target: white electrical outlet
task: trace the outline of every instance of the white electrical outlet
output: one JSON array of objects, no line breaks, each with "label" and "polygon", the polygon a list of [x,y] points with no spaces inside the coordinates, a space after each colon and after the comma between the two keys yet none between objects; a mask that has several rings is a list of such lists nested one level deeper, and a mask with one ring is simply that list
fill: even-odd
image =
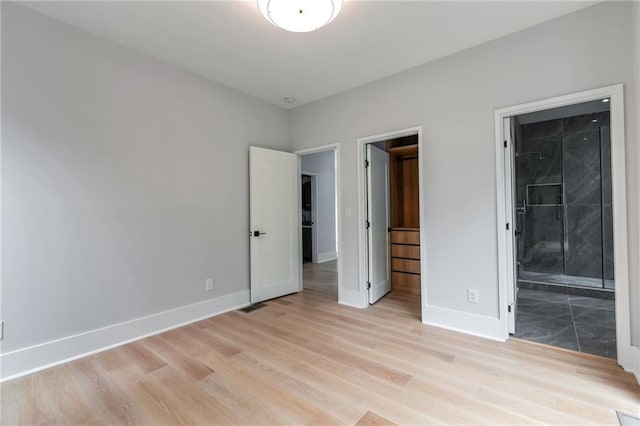
[{"label": "white electrical outlet", "polygon": [[479,296],[478,291],[477,289],[468,288],[467,291],[467,301],[470,303],[478,303]]},{"label": "white electrical outlet", "polygon": [[207,291],[212,291],[213,289],[213,278],[208,278],[205,283],[205,287]]},{"label": "white electrical outlet", "polygon": [[346,208],[346,216],[347,218],[351,218],[352,216],[352,209],[350,208]]}]

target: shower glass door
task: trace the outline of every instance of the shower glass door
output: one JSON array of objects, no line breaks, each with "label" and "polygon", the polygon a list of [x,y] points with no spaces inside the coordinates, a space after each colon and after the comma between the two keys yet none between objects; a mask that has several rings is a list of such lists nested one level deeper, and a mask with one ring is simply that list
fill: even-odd
[{"label": "shower glass door", "polygon": [[609,111],[550,120],[522,123],[517,121],[522,117],[514,118],[515,136],[516,224],[518,267],[518,281],[558,285],[614,289],[613,267]]}]

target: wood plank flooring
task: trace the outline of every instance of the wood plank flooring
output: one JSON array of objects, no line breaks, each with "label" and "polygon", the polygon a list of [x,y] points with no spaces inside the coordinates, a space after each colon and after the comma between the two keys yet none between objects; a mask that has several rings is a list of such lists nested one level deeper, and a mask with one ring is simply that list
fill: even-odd
[{"label": "wood plank flooring", "polygon": [[503,344],[420,324],[420,303],[415,296],[391,293],[371,308],[363,310],[337,305],[335,262],[305,265],[305,291],[268,302],[266,307],[247,313],[234,311],[2,384],[2,425],[43,424],[345,424],[374,425],[403,424],[612,424],[617,424],[615,409],[634,415],[640,414],[640,389],[632,375],[623,372],[613,360],[538,345],[513,339]]}]

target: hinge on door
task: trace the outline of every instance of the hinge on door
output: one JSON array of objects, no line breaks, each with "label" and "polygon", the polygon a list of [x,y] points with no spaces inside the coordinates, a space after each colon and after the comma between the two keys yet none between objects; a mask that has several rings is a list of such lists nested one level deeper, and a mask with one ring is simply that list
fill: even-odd
[{"label": "hinge on door", "polygon": [[367,220],[366,223],[366,229],[369,229],[371,225],[370,221]]},{"label": "hinge on door", "polygon": [[504,148],[508,148],[508,141],[506,140],[504,140]]},{"label": "hinge on door", "polygon": [[367,289],[370,289],[371,288],[371,284],[368,280],[367,282]]},{"label": "hinge on door", "polygon": [[367,168],[369,167],[369,161],[367,160],[365,160],[364,164],[366,169]]},{"label": "hinge on door", "polygon": [[512,304],[508,305],[508,312],[511,313],[512,311],[512,305],[510,305]]},{"label": "hinge on door", "polygon": [[509,230],[510,228],[510,224],[508,223],[506,223],[506,230]]}]

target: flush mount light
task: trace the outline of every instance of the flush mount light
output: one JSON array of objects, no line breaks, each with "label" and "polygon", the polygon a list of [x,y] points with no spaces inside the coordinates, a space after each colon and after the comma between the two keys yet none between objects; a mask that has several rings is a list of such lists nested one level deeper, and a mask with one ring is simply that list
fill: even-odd
[{"label": "flush mount light", "polygon": [[606,98],[602,100],[602,102],[607,103],[609,102],[609,98]]},{"label": "flush mount light", "polygon": [[257,0],[259,9],[265,18],[271,23],[288,31],[295,32],[308,32],[316,30],[329,23],[337,16],[340,11],[342,4],[342,0]]}]

